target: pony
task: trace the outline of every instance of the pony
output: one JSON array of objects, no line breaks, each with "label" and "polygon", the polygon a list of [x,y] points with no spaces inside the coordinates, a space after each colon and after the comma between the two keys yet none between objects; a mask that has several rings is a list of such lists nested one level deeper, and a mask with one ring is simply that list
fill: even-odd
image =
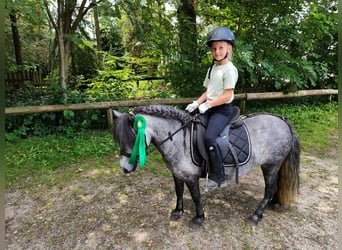
[{"label": "pony", "polygon": [[[201,226],[204,220],[204,212],[201,197],[199,179],[203,177],[203,168],[195,164],[191,155],[191,126],[194,116],[175,107],[164,105],[137,106],[131,113],[123,113],[113,110],[114,123],[113,128],[113,138],[118,144],[120,148],[120,166],[124,173],[130,173],[136,170],[138,166],[142,164],[139,158],[144,158],[143,153],[138,153],[137,157],[132,159],[132,154],[134,150],[138,133],[135,122],[138,117],[144,119],[144,127],[143,138],[142,148],[146,149],[151,143],[160,153],[167,168],[171,171],[175,185],[176,205],[170,216],[170,220],[179,220],[184,211],[183,204],[183,194],[185,184],[189,190],[197,212],[191,221],[192,225]],[[264,196],[261,202],[252,215],[246,221],[256,226],[263,217],[264,210],[268,205],[272,208],[289,207],[296,199],[299,189],[300,139],[294,131],[292,124],[286,119],[280,116],[268,113],[255,113],[240,118],[247,128],[250,138],[251,151],[248,161],[239,167],[238,176],[242,176],[246,174],[253,168],[257,166],[261,167],[265,183]],[[234,169],[224,167],[228,180],[235,178],[237,173]]]}]

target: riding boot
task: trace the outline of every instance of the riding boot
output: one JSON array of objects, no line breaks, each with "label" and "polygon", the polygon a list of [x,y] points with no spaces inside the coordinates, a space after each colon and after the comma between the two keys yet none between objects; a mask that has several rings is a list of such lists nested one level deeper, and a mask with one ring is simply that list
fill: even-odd
[{"label": "riding boot", "polygon": [[222,157],[221,152],[217,144],[216,143],[209,147],[208,154],[210,166],[209,176],[208,177],[209,179],[207,184],[207,188],[223,187],[227,186],[227,177],[225,176]]}]

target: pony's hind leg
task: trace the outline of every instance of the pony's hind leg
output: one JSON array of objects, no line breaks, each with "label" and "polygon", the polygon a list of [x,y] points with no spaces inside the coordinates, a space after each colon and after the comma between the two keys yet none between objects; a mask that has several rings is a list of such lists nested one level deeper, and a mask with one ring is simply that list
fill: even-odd
[{"label": "pony's hind leg", "polygon": [[268,206],[269,208],[275,210],[273,209],[277,209],[280,208],[279,195],[279,187],[276,192],[273,196],[271,200],[268,202]]},{"label": "pony's hind leg", "polygon": [[182,213],[184,212],[183,207],[183,201],[184,185],[184,181],[183,181],[175,176],[173,175],[177,200],[175,209],[171,212],[171,220],[176,220],[180,219]]},{"label": "pony's hind leg", "polygon": [[270,165],[266,166],[262,166],[262,167],[265,183],[265,188],[264,197],[257,209],[255,211],[253,215],[249,217],[248,222],[254,225],[257,225],[260,220],[262,219],[264,211],[266,206],[278,202],[277,193],[277,187],[278,189],[277,183],[278,169],[271,166]]}]

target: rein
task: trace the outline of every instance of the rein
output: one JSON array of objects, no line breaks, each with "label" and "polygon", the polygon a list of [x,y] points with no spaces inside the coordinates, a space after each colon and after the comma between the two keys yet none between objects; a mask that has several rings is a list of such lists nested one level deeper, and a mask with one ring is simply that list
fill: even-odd
[{"label": "rein", "polygon": [[192,121],[191,119],[190,121],[181,126],[181,127],[171,134],[169,131],[168,136],[169,137],[167,137],[153,148],[146,153],[149,154],[151,153],[164,143],[169,140],[173,141],[172,140],[172,137],[176,134],[181,130],[188,126]]},{"label": "rein", "polygon": [[192,120],[184,124],[178,129],[172,133],[169,132],[167,137],[153,148],[149,150],[146,153],[145,135],[146,121],[144,117],[138,114],[135,118],[134,124],[134,128],[137,132],[136,140],[135,141],[131,156],[130,157],[129,163],[133,165],[136,160],[137,156],[139,156],[139,166],[142,167],[145,165],[146,161],[146,156],[151,153],[167,141],[170,140],[172,141],[172,137],[180,131],[189,125],[192,121]]}]

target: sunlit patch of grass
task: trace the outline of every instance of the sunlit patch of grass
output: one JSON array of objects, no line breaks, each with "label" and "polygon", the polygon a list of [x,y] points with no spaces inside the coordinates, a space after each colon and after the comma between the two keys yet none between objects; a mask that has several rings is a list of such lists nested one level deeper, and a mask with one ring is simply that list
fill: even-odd
[{"label": "sunlit patch of grass", "polygon": [[91,170],[90,178],[92,179],[96,179],[103,176],[108,176],[112,175],[112,171],[109,169],[96,168],[95,170],[94,168],[92,172]]},{"label": "sunlit patch of grass", "polygon": [[19,140],[15,142],[6,142],[6,151],[5,155],[6,163],[6,186],[9,187],[20,178],[24,179],[28,178],[32,178],[37,175],[50,175],[46,181],[49,182],[54,182],[53,178],[53,172],[57,169],[64,168],[83,161],[91,160],[94,165],[83,165],[83,168],[93,167],[103,160],[105,156],[112,155],[114,159],[116,147],[108,131],[87,131],[76,134],[71,138],[58,135],[50,135],[44,138],[40,137],[33,137],[26,139]]}]

